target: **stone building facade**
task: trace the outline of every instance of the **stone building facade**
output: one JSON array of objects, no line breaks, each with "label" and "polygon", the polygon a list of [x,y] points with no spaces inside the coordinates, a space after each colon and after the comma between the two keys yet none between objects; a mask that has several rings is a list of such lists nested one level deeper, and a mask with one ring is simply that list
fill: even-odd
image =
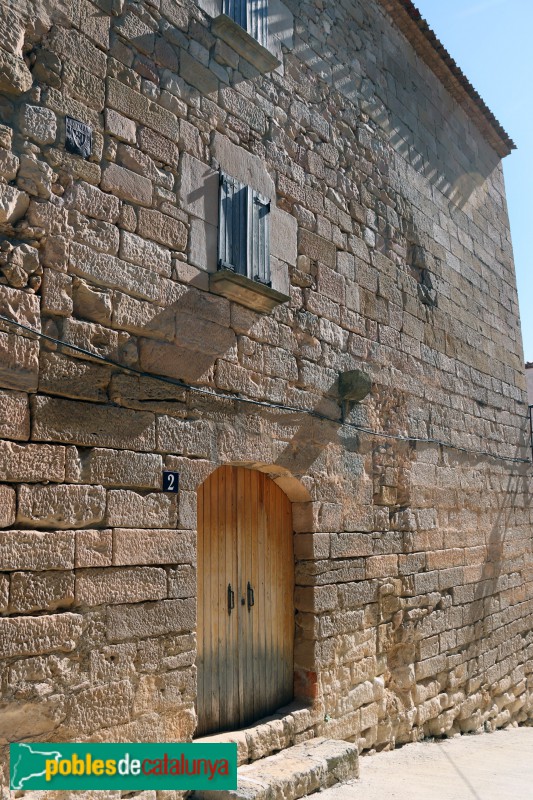
[{"label": "stone building facade", "polygon": [[[361,750],[531,720],[533,703],[531,488],[525,383],[514,272],[501,163],[513,144],[406,0],[270,0],[268,39],[261,43],[224,17],[218,0],[29,0],[0,8],[0,544],[1,741],[57,741],[183,740],[195,737],[197,716],[197,588],[217,561],[205,554],[199,575],[196,546],[198,492],[219,467],[244,468],[289,498],[294,558],[294,637],[291,670],[292,704],[263,727],[263,737],[239,738],[243,760],[319,735],[356,741]],[[222,173],[266,204],[270,285],[219,267]],[[179,493],[162,492],[163,470],[179,473]],[[359,403],[349,391],[367,376],[369,392]],[[250,218],[242,224],[247,248],[253,240]]]}]

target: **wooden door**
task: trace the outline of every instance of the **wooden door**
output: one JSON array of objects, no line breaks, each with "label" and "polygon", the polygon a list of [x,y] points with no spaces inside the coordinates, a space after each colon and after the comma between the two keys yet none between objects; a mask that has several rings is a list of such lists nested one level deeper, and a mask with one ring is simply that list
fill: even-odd
[{"label": "wooden door", "polygon": [[198,697],[197,701],[198,735],[242,727],[272,712],[293,698],[293,650],[294,628],[293,593],[294,575],[291,508],[289,499],[268,476],[253,470],[230,466],[217,469],[198,490]]}]

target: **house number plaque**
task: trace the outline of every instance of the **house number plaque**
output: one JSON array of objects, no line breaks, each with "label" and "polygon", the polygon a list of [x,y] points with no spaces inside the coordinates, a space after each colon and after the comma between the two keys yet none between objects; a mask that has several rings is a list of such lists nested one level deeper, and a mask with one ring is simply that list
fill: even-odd
[{"label": "house number plaque", "polygon": [[179,473],[172,471],[163,471],[163,492],[177,493],[179,486]]}]

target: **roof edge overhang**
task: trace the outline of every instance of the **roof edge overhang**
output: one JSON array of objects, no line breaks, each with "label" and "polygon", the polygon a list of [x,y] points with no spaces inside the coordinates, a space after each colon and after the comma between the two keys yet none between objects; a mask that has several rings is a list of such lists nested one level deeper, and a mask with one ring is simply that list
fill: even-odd
[{"label": "roof edge overhang", "polygon": [[379,0],[379,2],[416,51],[419,56],[435,74],[444,86],[472,120],[489,143],[502,159],[517,147],[504,129],[431,29],[411,0]]}]

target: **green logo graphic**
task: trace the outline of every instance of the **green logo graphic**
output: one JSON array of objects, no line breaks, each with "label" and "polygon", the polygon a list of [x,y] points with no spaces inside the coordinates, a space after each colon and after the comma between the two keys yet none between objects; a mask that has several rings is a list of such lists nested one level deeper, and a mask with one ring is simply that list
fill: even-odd
[{"label": "green logo graphic", "polygon": [[237,744],[170,743],[154,744],[105,744],[21,743],[10,745],[10,788],[15,791],[44,790],[144,790],[149,789],[178,790],[237,789]]}]

